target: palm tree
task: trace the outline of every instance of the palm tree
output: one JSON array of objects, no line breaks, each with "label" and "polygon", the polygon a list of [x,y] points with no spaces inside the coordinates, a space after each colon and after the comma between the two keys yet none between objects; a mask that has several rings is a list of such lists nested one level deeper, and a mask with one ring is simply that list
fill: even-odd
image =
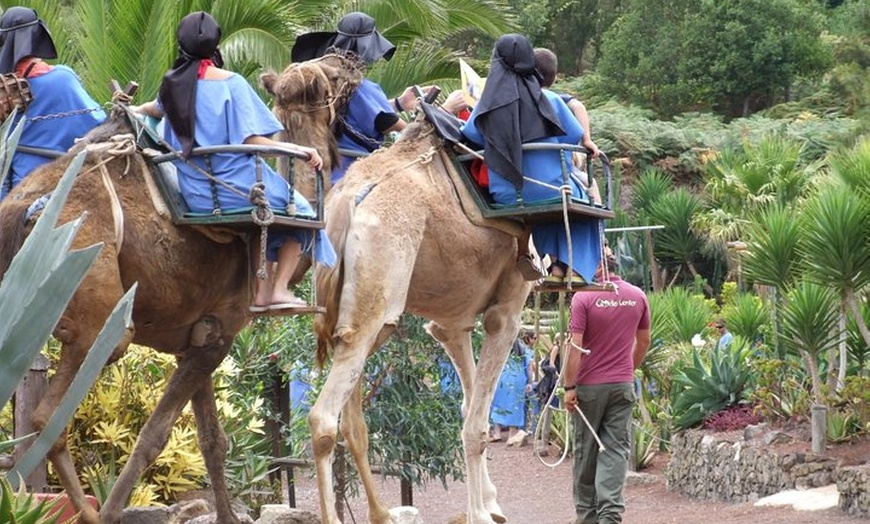
[{"label": "palm tree", "polygon": [[805,164],[800,161],[803,149],[802,143],[775,134],[768,134],[755,143],[745,142],[740,149],[726,149],[704,166],[704,173],[706,201],[703,210],[696,215],[693,225],[696,231],[705,232],[709,248],[722,251],[728,242],[742,240],[742,234],[757,215],[772,206],[784,206],[791,205],[803,198],[811,186],[813,175],[818,169],[818,164]]},{"label": "palm tree", "polygon": [[840,302],[839,331],[841,333],[839,371],[836,385],[838,389],[844,386],[847,366],[846,327],[846,309],[850,312],[858,327],[866,344],[870,345],[870,335],[861,312],[860,294],[870,283],[870,204],[866,198],[856,198],[852,190],[842,185],[832,185],[805,203],[800,224],[803,238],[800,246],[807,269],[807,277],[821,285],[829,286],[839,294]]},{"label": "palm tree", "polygon": [[506,3],[502,0],[389,0],[361,1],[309,0],[297,2],[282,0],[247,0],[243,2],[220,0],[72,0],[65,5],[53,0],[22,0],[14,4],[33,6],[51,28],[61,55],[58,60],[74,66],[92,96],[100,100],[108,99],[110,79],[135,80],[140,84],[139,100],[154,99],[163,75],[176,57],[175,30],[180,19],[190,12],[200,10],[211,12],[223,29],[222,50],[228,69],[236,71],[252,80],[263,69],[282,70],[289,62],[290,50],[297,35],[312,30],[333,30],[342,16],[348,11],[361,10],[374,16],[382,32],[400,48],[394,60],[374,67],[370,77],[380,82],[388,93],[397,92],[408,85],[430,83],[446,79],[458,79],[456,60],[445,43],[463,30],[494,37],[512,29],[512,17],[503,15]]}]

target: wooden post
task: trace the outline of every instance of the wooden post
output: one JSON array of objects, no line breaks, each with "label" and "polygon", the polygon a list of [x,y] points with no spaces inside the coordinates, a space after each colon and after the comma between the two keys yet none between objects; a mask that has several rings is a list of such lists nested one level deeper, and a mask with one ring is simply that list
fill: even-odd
[{"label": "wooden post", "polygon": [[[30,369],[16,389],[14,408],[14,437],[16,438],[35,432],[31,421],[31,417],[48,389],[47,371],[50,365],[49,360],[41,354],[32,363]],[[26,488],[33,493],[40,493],[48,491],[46,463],[44,459],[26,480]],[[16,462],[20,459],[29,448],[33,439],[30,439],[16,446],[14,455]]]}]

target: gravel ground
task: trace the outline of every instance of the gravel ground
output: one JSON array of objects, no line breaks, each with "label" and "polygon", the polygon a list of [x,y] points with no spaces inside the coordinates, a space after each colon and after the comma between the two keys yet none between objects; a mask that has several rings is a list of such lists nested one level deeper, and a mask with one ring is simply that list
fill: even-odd
[{"label": "gravel ground", "polygon": [[[855,524],[868,521],[847,516],[836,509],[809,512],[795,510],[789,507],[756,507],[749,503],[727,503],[693,500],[667,490],[664,481],[663,472],[668,457],[662,455],[657,458],[645,475],[647,482],[629,486],[626,491],[626,504],[625,523],[660,524],[678,523],[683,524],[753,524],[760,523],[783,524]],[[510,524],[567,524],[573,520],[573,509],[571,499],[571,470],[570,459],[554,468],[544,466],[534,454],[531,446],[520,448],[507,448],[504,443],[490,444],[489,472],[499,491],[499,502]],[[448,483],[447,491],[438,482],[413,490],[414,503],[426,524],[444,524],[453,517],[464,512],[467,492],[464,483]],[[314,479],[303,473],[297,477],[297,507],[319,513],[319,505]],[[390,506],[397,506],[401,502],[398,481],[387,479],[380,484],[382,499]],[[351,499],[350,506],[354,519],[346,512],[345,523],[368,523],[364,498]]]}]

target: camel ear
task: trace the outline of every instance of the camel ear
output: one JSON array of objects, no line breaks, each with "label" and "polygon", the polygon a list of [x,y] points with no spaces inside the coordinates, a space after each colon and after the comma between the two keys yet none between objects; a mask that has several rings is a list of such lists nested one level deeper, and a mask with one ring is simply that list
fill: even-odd
[{"label": "camel ear", "polygon": [[278,75],[274,72],[270,71],[269,72],[263,73],[260,77],[260,82],[264,89],[271,95],[276,96],[274,89],[278,79]]}]

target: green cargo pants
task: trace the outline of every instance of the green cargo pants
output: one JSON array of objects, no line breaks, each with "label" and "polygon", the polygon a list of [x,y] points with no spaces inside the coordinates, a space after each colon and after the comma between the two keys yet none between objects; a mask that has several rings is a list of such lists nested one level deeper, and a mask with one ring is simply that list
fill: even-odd
[{"label": "green cargo pants", "polygon": [[597,433],[605,448],[605,452],[599,452],[598,444],[578,413],[574,412],[574,444],[573,493],[578,524],[616,524],[622,522],[622,514],[625,508],[623,494],[630,450],[629,427],[635,396],[632,382],[595,385],[577,386],[576,390],[579,407]]}]

